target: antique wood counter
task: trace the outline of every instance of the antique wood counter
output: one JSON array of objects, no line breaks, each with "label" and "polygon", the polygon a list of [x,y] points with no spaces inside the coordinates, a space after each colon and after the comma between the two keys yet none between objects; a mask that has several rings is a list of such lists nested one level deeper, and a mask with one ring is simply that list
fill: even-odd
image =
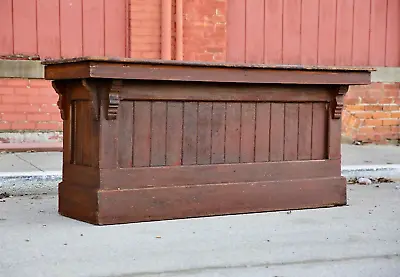
[{"label": "antique wood counter", "polygon": [[84,57],[74,59],[45,61],[45,78],[53,81],[53,87],[59,95],[58,105],[64,122],[63,179],[59,186],[59,211],[62,215],[96,224],[112,224],[205,216],[346,205],[346,181],[341,175],[341,159],[340,136],[343,99],[349,85],[369,84],[371,69],[351,68],[248,65],[161,61],[147,61]]}]

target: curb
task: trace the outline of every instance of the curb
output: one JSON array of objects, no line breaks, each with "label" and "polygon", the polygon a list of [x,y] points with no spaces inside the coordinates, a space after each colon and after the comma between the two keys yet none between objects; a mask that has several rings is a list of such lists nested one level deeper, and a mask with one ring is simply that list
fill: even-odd
[{"label": "curb", "polygon": [[[37,171],[33,172],[0,172],[0,193],[6,192],[12,195],[34,195],[47,193],[48,194],[57,194],[58,186],[62,179],[62,171]],[[387,178],[396,180],[400,180],[400,164],[396,164],[394,165],[362,165],[342,166],[341,174],[347,179],[364,177],[367,178]]]}]

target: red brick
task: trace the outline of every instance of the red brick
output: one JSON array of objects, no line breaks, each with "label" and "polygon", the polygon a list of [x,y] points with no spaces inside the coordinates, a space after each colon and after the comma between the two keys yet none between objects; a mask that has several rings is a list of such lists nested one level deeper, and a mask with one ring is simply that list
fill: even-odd
[{"label": "red brick", "polygon": [[364,127],[360,127],[358,130],[359,133],[362,134],[369,134],[374,133],[374,128],[371,126],[362,126]]},{"label": "red brick", "polygon": [[381,126],[382,124],[382,120],[372,119],[366,119],[364,122],[365,126]]},{"label": "red brick", "polygon": [[37,123],[36,125],[36,129],[39,130],[61,130],[62,128],[62,124],[60,123]]},{"label": "red brick", "polygon": [[22,103],[26,103],[28,102],[28,98],[25,96],[2,96],[2,103],[9,104],[9,103],[13,104]]},{"label": "red brick", "polygon": [[383,106],[381,105],[365,105],[364,108],[365,111],[381,111],[383,108]]},{"label": "red brick", "polygon": [[394,111],[399,110],[399,106],[397,105],[383,105],[383,110],[386,111]]},{"label": "red brick", "polygon": [[51,114],[51,121],[61,121],[61,117],[60,113],[53,113],[55,114]]},{"label": "red brick", "polygon": [[391,127],[389,126],[376,126],[378,127],[374,127],[375,132],[380,133],[384,133],[391,132]]},{"label": "red brick", "polygon": [[51,82],[47,80],[37,79],[30,79],[29,82],[30,87],[37,88],[44,88],[51,87]]},{"label": "red brick", "polygon": [[382,125],[385,126],[396,126],[400,125],[400,120],[398,119],[384,119]]},{"label": "red brick", "polygon": [[47,87],[49,88],[41,88],[39,89],[39,93],[37,94],[44,96],[52,96],[56,95],[57,97],[57,94],[53,88],[51,87]]},{"label": "red brick", "polygon": [[345,108],[345,110],[350,111],[364,111],[364,105],[346,105]]},{"label": "red brick", "polygon": [[0,113],[12,112],[15,111],[15,106],[11,104],[0,104]]},{"label": "red brick", "polygon": [[0,130],[9,130],[13,127],[11,127],[11,123],[7,122],[0,122]]},{"label": "red brick", "polygon": [[0,87],[0,95],[14,95],[14,88],[10,87]]},{"label": "red brick", "polygon": [[372,118],[377,119],[389,118],[391,117],[391,113],[386,111],[387,112],[383,111],[377,111],[373,113]]},{"label": "red brick", "polygon": [[392,97],[383,97],[379,99],[379,104],[390,104],[394,103],[394,100],[396,100]]},{"label": "red brick", "polygon": [[47,113],[40,113],[36,114],[27,114],[27,120],[30,121],[50,121],[51,119],[51,115]]},{"label": "red brick", "polygon": [[392,111],[391,113],[391,117],[394,118],[400,118],[400,111]]},{"label": "red brick", "polygon": [[32,113],[33,112],[39,112],[40,110],[40,105],[28,104],[20,104],[13,106],[15,107],[15,111],[20,112]]},{"label": "red brick", "polygon": [[33,122],[15,122],[14,124],[13,122],[11,126],[13,130],[34,130],[35,128],[35,123]]},{"label": "red brick", "polygon": [[5,113],[0,115],[2,121],[21,121],[26,120],[26,115],[22,113]]},{"label": "red brick", "polygon": [[20,95],[35,96],[35,98],[38,94],[39,90],[38,88],[15,88],[15,95]]},{"label": "red brick", "polygon": [[55,104],[43,104],[42,106],[41,104],[40,110],[41,112],[54,113],[59,113],[59,109],[57,105]]},{"label": "red brick", "polygon": [[14,87],[28,87],[29,85],[29,80],[27,79],[16,79],[12,78],[14,79],[8,79],[7,82],[7,86]]},{"label": "red brick", "polygon": [[361,111],[359,112],[354,113],[354,114],[356,117],[365,119],[368,118],[372,118],[374,113],[373,112]]}]

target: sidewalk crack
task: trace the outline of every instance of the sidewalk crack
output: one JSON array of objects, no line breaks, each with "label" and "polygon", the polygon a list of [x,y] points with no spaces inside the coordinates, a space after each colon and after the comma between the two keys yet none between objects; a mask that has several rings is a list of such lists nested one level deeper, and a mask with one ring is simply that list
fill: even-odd
[{"label": "sidewalk crack", "polygon": [[29,161],[25,159],[20,156],[18,155],[20,154],[15,154],[18,158],[25,162],[26,162],[35,168],[42,172],[43,172],[45,171],[35,165]]}]

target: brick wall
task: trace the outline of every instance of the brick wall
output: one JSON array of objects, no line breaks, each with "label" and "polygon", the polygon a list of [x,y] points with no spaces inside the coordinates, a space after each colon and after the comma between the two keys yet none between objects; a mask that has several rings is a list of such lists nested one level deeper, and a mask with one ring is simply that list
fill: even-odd
[{"label": "brick wall", "polygon": [[373,142],[383,144],[393,141],[400,140],[400,83],[381,83],[377,82],[367,86],[352,86],[345,98],[345,108],[343,114],[342,132],[344,136],[354,141],[369,142]]},{"label": "brick wall", "polygon": [[0,79],[0,130],[3,131],[14,130],[12,131],[33,130],[37,131],[40,130],[62,130],[62,125],[59,110],[56,104],[58,97],[51,86],[49,81],[38,79],[16,79]]}]

